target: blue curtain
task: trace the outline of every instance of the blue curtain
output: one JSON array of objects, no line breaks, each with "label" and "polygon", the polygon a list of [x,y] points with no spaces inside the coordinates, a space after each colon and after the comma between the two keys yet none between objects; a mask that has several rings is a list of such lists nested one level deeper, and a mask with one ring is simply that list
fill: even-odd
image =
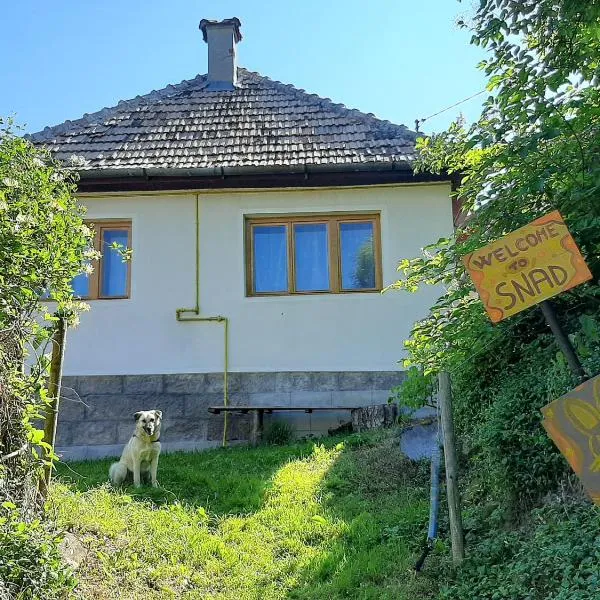
[{"label": "blue curtain", "polygon": [[102,267],[101,296],[108,297],[127,296],[127,285],[129,262],[124,262],[120,253],[109,246],[115,242],[125,248],[129,247],[128,232],[125,230],[115,230],[103,229],[103,249]]},{"label": "blue curtain", "polygon": [[295,261],[296,291],[326,291],[330,290],[329,275],[329,260],[327,223],[315,224],[294,224]]},{"label": "blue curtain", "polygon": [[341,265],[342,271],[342,289],[346,290],[375,288],[375,269],[373,235],[373,222],[349,222],[340,224]]},{"label": "blue curtain", "polygon": [[254,274],[254,289],[255,293],[276,292],[288,292],[288,270],[286,225],[262,226],[253,226]]}]

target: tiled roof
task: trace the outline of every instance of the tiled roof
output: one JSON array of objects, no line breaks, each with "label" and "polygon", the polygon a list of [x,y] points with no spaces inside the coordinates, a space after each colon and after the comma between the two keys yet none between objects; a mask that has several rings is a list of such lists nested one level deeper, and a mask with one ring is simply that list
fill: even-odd
[{"label": "tiled roof", "polygon": [[406,128],[344,106],[240,68],[238,72],[238,88],[232,91],[208,91],[206,75],[202,75],[99,111],[31,135],[34,143],[44,143],[59,159],[73,161],[82,171],[144,169],[185,169],[246,168],[254,170],[310,166],[349,168],[379,164],[408,168],[414,156],[414,144],[417,134]]}]

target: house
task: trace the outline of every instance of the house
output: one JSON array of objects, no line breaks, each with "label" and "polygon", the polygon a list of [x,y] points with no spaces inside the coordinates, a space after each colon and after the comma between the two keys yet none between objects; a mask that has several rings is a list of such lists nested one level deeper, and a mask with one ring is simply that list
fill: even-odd
[{"label": "house", "polygon": [[[208,47],[208,73],[45,130],[31,137],[37,144],[45,144],[59,158],[79,165],[79,196],[96,231],[96,245],[105,253],[93,274],[76,277],[73,289],[92,306],[68,337],[57,445],[70,456],[95,456],[116,452],[131,433],[131,414],[143,408],[161,407],[166,417],[162,437],[167,449],[218,445],[223,437],[223,416],[210,415],[207,406],[224,404],[345,407],[387,403],[391,388],[402,381],[403,344],[414,321],[424,315],[436,296],[434,288],[411,295],[379,292],[398,278],[398,260],[418,254],[422,247],[453,230],[450,177],[413,172],[416,132],[237,67],[238,44],[242,41],[240,20],[233,18],[218,22],[202,20],[199,28]],[[348,412],[289,413],[299,433],[322,431],[348,419]],[[247,433],[247,417],[231,418],[228,439],[242,439]],[[132,249],[132,259],[125,263],[110,245],[116,242]]]}]

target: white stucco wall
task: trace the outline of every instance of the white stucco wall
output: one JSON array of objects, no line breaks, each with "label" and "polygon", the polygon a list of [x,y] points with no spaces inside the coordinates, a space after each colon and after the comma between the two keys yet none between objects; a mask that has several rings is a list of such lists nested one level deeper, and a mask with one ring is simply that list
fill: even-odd
[{"label": "white stucco wall", "polygon": [[[417,255],[423,246],[452,231],[452,215],[448,184],[351,189],[201,193],[200,211],[200,302],[203,315],[224,315],[230,319],[230,370],[235,371],[282,371],[393,370],[403,355],[403,343],[414,321],[425,314],[435,295],[432,289],[414,294],[401,292],[250,298],[245,297],[244,214],[349,211],[380,211],[384,286],[397,279],[396,268],[399,258]],[[223,327],[214,323],[183,323],[175,321],[175,308],[195,305],[195,194],[81,196],[91,218],[131,219],[133,253],[131,299],[90,301],[91,311],[82,315],[80,327],[69,332],[65,369],[66,375],[214,372],[223,369]]]}]

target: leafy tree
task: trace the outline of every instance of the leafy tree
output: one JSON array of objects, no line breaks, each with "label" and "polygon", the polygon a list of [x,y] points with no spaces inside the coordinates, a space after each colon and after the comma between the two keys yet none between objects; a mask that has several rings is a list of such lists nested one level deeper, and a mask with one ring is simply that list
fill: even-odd
[{"label": "leafy tree", "polygon": [[[47,362],[44,356],[58,314],[73,320],[83,306],[72,299],[71,279],[85,268],[86,259],[96,258],[90,250],[91,233],[82,220],[83,210],[74,197],[75,179],[71,171],[56,163],[49,154],[16,134],[10,123],[0,120],[0,556],[0,589],[3,582],[15,597],[51,598],[57,586],[70,585],[69,578],[58,573],[60,566],[54,535],[35,521],[37,477],[41,459],[33,448],[41,442],[42,433],[33,427],[32,422],[41,415],[47,393],[44,386]],[[54,315],[50,313],[49,303],[41,301],[52,291]],[[18,543],[7,543],[15,538],[15,532],[19,532]],[[34,590],[36,580],[40,588]]]},{"label": "leafy tree", "polygon": [[[403,260],[399,266],[405,276],[392,287],[414,291],[424,284],[440,284],[445,290],[428,317],[416,325],[408,345],[411,362],[429,371],[456,366],[490,343],[517,330],[524,320],[539,328],[540,323],[534,310],[494,327],[489,322],[460,260],[462,256],[554,209],[559,209],[587,259],[596,278],[600,273],[600,203],[597,198],[600,190],[600,2],[596,0],[482,0],[470,26],[473,30],[472,43],[487,48],[489,56],[480,66],[488,76],[489,95],[479,120],[469,127],[458,121],[445,132],[419,141],[418,169],[461,175],[461,184],[457,193],[469,218],[451,237],[442,239],[426,249],[425,256]],[[562,297],[562,305],[597,306],[598,286],[589,283]]]},{"label": "leafy tree", "polygon": [[407,345],[409,373],[408,384],[399,389],[399,401],[414,406],[427,401],[434,375],[440,369],[449,370],[453,378],[455,417],[464,457],[468,457],[473,485],[470,492],[479,504],[499,504],[503,518],[518,519],[548,491],[554,489],[566,466],[541,427],[539,409],[575,384],[538,308],[532,308],[492,326],[460,258],[553,209],[561,212],[592,270],[595,280],[556,297],[557,311],[567,330],[579,341],[578,349],[589,373],[597,372],[599,305],[600,241],[600,0],[482,0],[470,23],[472,43],[487,48],[487,58],[480,65],[488,77],[489,94],[479,119],[469,127],[461,120],[442,133],[419,140],[418,169],[453,174],[461,181],[456,193],[467,217],[452,236],[438,240],[419,256],[402,260],[399,267],[404,276],[391,287],[412,292],[427,284],[438,285],[442,293],[427,317],[415,324]]}]

